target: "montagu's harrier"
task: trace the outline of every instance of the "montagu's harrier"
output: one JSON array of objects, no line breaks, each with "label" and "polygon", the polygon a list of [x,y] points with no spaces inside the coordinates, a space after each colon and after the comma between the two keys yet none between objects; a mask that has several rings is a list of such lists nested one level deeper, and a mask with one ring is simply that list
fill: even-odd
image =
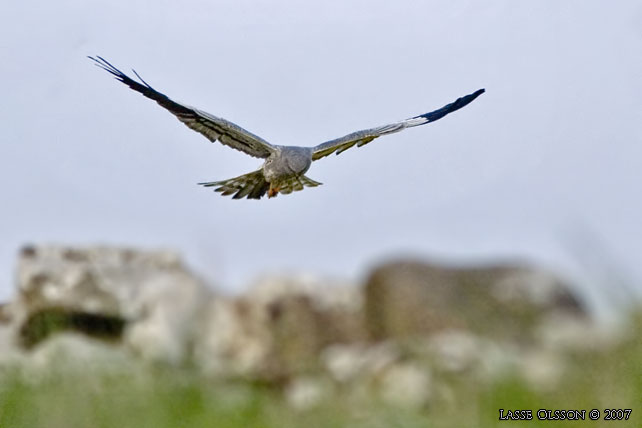
[{"label": "montagu's harrier", "polygon": [[134,71],[135,76],[141,81],[134,80],[101,57],[88,57],[120,81],[134,90],[155,101],[173,114],[188,127],[202,134],[212,142],[219,141],[223,144],[243,152],[251,156],[265,159],[263,166],[256,171],[228,180],[198,183],[206,187],[212,187],[223,195],[233,195],[233,199],[259,199],[267,193],[268,197],[276,197],[279,193],[286,194],[301,190],[305,187],[314,187],[322,184],[304,176],[312,162],[334,153],[339,154],[354,146],[360,147],[381,136],[394,133],[407,128],[433,122],[467,105],[484,92],[484,88],[462,97],[447,105],[434,111],[394,123],[370,129],[358,131],[313,147],[284,146],[274,145],[233,123],[195,108],[177,102],[152,88]]}]

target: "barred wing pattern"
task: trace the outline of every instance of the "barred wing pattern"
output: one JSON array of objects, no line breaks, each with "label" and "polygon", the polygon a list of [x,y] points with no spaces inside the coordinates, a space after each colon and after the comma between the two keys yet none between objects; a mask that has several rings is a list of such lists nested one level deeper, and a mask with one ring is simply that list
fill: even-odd
[{"label": "barred wing pattern", "polygon": [[134,71],[140,82],[129,77],[100,56],[95,57],[89,57],[97,65],[111,74],[117,79],[134,90],[155,101],[173,114],[188,127],[202,134],[212,142],[218,141],[223,144],[257,158],[266,158],[274,152],[274,147],[266,141],[233,123],[192,107],[175,102],[165,95],[155,90],[148,84]]},{"label": "barred wing pattern", "polygon": [[[262,170],[259,170],[230,179],[220,181],[197,183],[205,187],[214,187],[214,191],[218,192],[225,196],[233,195],[232,199],[259,199],[268,192],[270,185],[266,180]],[[303,175],[287,177],[278,182],[278,193],[289,194],[293,192],[302,190],[306,187],[315,187],[322,184]],[[275,194],[269,197],[276,197],[276,192]]]},{"label": "barred wing pattern", "polygon": [[333,153],[339,154],[348,149],[354,146],[360,147],[381,136],[398,132],[406,128],[423,125],[437,120],[467,105],[480,95],[486,91],[483,88],[473,93],[459,98],[455,101],[437,110],[392,124],[365,130],[358,131],[337,139],[326,142],[314,147],[313,152],[312,159],[317,160],[327,156]]}]

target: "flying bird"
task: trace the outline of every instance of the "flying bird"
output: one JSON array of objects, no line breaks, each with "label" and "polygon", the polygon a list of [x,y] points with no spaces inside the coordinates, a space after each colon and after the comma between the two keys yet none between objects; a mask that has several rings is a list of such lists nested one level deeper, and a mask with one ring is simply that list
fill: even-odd
[{"label": "flying bird", "polygon": [[228,180],[198,183],[200,185],[213,188],[224,196],[233,195],[233,199],[259,199],[266,194],[269,198],[302,190],[306,187],[315,187],[322,184],[304,175],[308,170],[312,162],[334,153],[339,154],[354,146],[360,147],[381,136],[398,132],[404,129],[433,122],[469,104],[486,90],[480,89],[471,94],[459,98],[453,102],[437,110],[387,125],[354,132],[345,136],[311,147],[273,145],[256,135],[231,122],[198,109],[175,101],[154,89],[132,70],[138,81],[130,77],[99,56],[89,58],[97,65],[134,90],[155,101],[170,112],[191,129],[200,133],[212,142],[216,141],[254,157],[265,159],[261,169]]}]

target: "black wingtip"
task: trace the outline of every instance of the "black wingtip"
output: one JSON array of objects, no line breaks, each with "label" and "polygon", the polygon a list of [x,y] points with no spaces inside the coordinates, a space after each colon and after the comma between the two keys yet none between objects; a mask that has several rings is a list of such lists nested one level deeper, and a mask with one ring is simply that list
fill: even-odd
[{"label": "black wingtip", "polygon": [[93,61],[95,65],[110,73],[118,80],[126,84],[131,88],[148,96],[144,91],[148,89],[154,91],[154,90],[136,71],[132,69],[133,73],[141,81],[139,82],[134,80],[117,68],[104,58],[98,55],[94,56],[86,56]]},{"label": "black wingtip", "polygon": [[112,74],[117,78],[122,80],[123,73],[118,69],[102,57],[98,55],[94,56],[96,57],[88,56],[86,57],[93,61],[95,65]]},{"label": "black wingtip", "polygon": [[436,120],[445,115],[468,105],[478,97],[485,92],[484,87],[468,95],[459,98],[454,102],[446,106],[441,109],[441,115],[437,115],[433,120]]},{"label": "black wingtip", "polygon": [[452,106],[453,110],[453,111],[463,107],[467,105],[473,101],[482,94],[485,93],[485,90],[486,89],[482,88],[470,94],[462,97],[455,101]]},{"label": "black wingtip", "polygon": [[486,89],[482,88],[470,94],[462,97],[457,100],[454,104],[459,108],[460,108],[468,104],[474,100],[482,94],[485,93],[485,90]]},{"label": "black wingtip", "polygon": [[459,98],[453,102],[437,110],[421,115],[415,117],[412,119],[418,118],[422,118],[426,119],[426,123],[434,122],[447,115],[468,105],[478,97],[485,92],[484,87],[468,95]]}]

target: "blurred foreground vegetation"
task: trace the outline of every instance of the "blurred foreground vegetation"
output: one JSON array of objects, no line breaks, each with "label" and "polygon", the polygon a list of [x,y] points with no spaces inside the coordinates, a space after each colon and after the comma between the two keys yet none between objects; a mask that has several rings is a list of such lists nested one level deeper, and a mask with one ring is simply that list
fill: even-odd
[{"label": "blurred foreground vegetation", "polygon": [[[27,427],[65,428],[82,427],[155,427],[245,427],[417,427],[561,426],[566,427],[595,426],[642,426],[642,312],[634,318],[626,339],[615,347],[589,353],[583,352],[572,356],[572,366],[552,389],[538,390],[514,378],[506,378],[483,385],[454,379],[450,390],[442,392],[428,407],[417,409],[392,407],[374,399],[355,402],[338,395],[325,399],[309,408],[295,410],[286,401],[278,388],[238,381],[230,382],[205,380],[189,369],[149,368],[142,371],[115,373],[50,373],[35,380],[17,372],[4,372],[0,385],[0,427],[14,428]],[[586,409],[586,421],[539,421],[536,415],[539,408],[548,409]],[[507,410],[533,409],[534,421],[498,421],[500,407]],[[605,408],[631,408],[633,413],[628,421],[603,421]],[[587,412],[594,408],[603,413],[599,421],[590,421]]]}]

